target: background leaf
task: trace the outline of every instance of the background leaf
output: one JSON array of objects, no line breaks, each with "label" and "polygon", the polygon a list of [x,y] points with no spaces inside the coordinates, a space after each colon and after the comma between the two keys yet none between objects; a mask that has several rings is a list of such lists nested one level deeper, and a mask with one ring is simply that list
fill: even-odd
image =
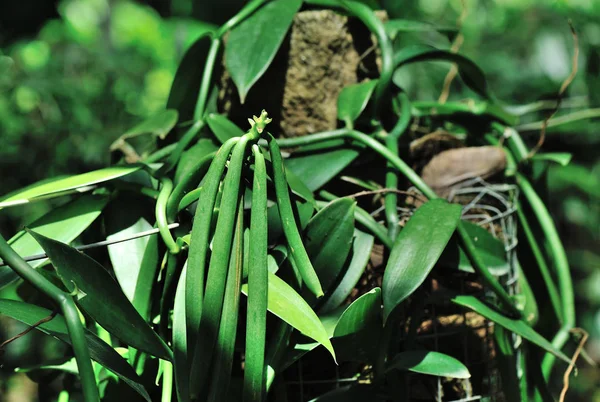
[{"label": "background leaf", "polygon": [[[86,194],[52,210],[42,217],[30,224],[29,227],[44,235],[65,243],[69,243],[76,239],[100,214],[108,202],[108,197]],[[23,230],[12,237],[8,242],[18,254],[24,257],[43,253],[43,249],[33,238],[30,234]],[[8,266],[1,266],[0,271],[0,289],[18,279],[18,275]],[[45,259],[30,261],[29,265],[36,268],[48,260]]]},{"label": "background leaf", "polygon": [[72,289],[75,285],[77,290],[85,295],[77,300],[78,304],[95,320],[110,333],[129,345],[163,359],[170,360],[171,352],[159,336],[154,332],[129,301],[117,283],[101,265],[86,255],[64,244],[30,231],[33,236],[45,250],[67,289]]},{"label": "background leaf", "polygon": [[461,206],[439,199],[429,201],[418,208],[397,237],[391,252],[384,274],[382,287],[384,308],[384,322],[398,305],[414,292],[424,281],[442,253],[460,220],[461,212]]},{"label": "background leaf", "polygon": [[[116,374],[145,399],[150,402],[151,400],[143,385],[140,384],[140,379],[133,369],[120,354],[90,331],[84,328],[85,335],[87,340],[91,358]],[[0,313],[9,316],[30,326],[49,316],[52,312],[44,308],[34,305],[17,301],[0,299]],[[63,316],[57,315],[51,320],[36,327],[37,329],[62,341],[69,344],[71,343],[68,333],[66,323]]]},{"label": "background leaf", "polygon": [[385,30],[393,41],[399,33],[412,32],[438,32],[447,36],[450,41],[453,41],[458,33],[458,28],[455,26],[445,26],[419,21],[400,19],[393,19],[385,22]]},{"label": "background leaf", "polygon": [[176,124],[178,119],[178,114],[177,110],[171,109],[167,109],[157,113],[125,132],[120,138],[125,139],[134,137],[145,134],[151,134],[163,140],[166,136]]},{"label": "background leaf", "polygon": [[[263,6],[231,31],[225,53],[225,65],[238,89],[242,104],[248,92],[256,81],[264,74],[273,59],[293,21],[294,16],[302,4],[302,0],[273,0]],[[249,42],[248,38],[253,38]]]},{"label": "background leaf", "polygon": [[424,351],[408,351],[400,353],[393,358],[387,367],[388,371],[394,369],[406,370],[418,373],[445,377],[465,379],[471,377],[469,371],[465,365],[453,357],[438,352]]},{"label": "background leaf", "polygon": [[565,152],[550,152],[546,153],[538,153],[532,156],[531,160],[548,161],[554,162],[562,166],[567,166],[570,162],[572,158],[572,154]]},{"label": "background leaf", "polygon": [[338,97],[337,104],[337,113],[338,119],[347,123],[355,121],[360,115],[367,105],[379,80],[371,80],[356,84],[350,85],[343,88]]},{"label": "background leaf", "polygon": [[216,138],[222,143],[226,142],[229,138],[240,137],[244,135],[244,131],[236,125],[223,115],[212,113],[206,117],[206,121]]}]

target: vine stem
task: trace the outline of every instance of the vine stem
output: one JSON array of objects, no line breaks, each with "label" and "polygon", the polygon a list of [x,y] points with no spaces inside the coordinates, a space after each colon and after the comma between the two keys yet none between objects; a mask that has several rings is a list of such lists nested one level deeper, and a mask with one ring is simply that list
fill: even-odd
[{"label": "vine stem", "polygon": [[[280,140],[277,142],[283,147],[291,147],[305,145],[312,143],[325,141],[333,139],[345,139],[357,141],[362,143],[383,157],[402,173],[409,181],[429,199],[439,198],[435,192],[422,180],[420,176],[403,161],[383,145],[373,138],[363,133],[353,130],[342,129],[307,136]],[[521,318],[521,312],[515,307],[511,298],[505,290],[488,270],[478,254],[475,245],[465,229],[462,221],[458,226],[458,233],[464,250],[473,267],[482,278],[486,285],[490,287],[512,316]]]},{"label": "vine stem", "polygon": [[48,297],[60,308],[65,318],[68,332],[74,352],[81,381],[84,399],[90,402],[99,402],[100,400],[94,372],[84,331],[77,308],[73,300],[72,296],[62,291],[29,265],[11,248],[2,235],[0,235],[0,257],[20,276],[31,284]]}]

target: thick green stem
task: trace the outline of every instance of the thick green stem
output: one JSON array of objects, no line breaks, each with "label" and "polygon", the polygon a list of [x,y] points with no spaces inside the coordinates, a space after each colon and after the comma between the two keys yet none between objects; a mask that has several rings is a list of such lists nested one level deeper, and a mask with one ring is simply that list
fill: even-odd
[{"label": "thick green stem", "polygon": [[162,389],[161,402],[171,402],[172,398],[173,386],[173,368],[172,363],[161,359],[162,368],[163,372],[162,373]]},{"label": "thick green stem", "polygon": [[206,109],[206,105],[211,84],[212,76],[218,54],[221,44],[221,40],[220,36],[215,36],[212,40],[208,55],[205,64],[203,72],[201,84],[194,114],[194,120],[198,121],[203,120]]},{"label": "thick green stem", "polygon": [[169,223],[167,217],[167,203],[173,189],[173,182],[164,176],[161,180],[161,189],[156,203],[155,212],[158,229],[161,236],[170,253],[175,254],[179,253],[181,248],[174,239],[169,229],[168,225]]},{"label": "thick green stem", "polygon": [[8,244],[4,238],[0,234],[0,256],[4,262],[8,264],[17,274],[30,283],[60,307],[66,321],[68,332],[74,352],[82,385],[83,392],[85,400],[91,402],[98,402],[100,401],[93,368],[85,335],[78,311],[72,296],[62,291],[24,261]]},{"label": "thick green stem", "polygon": [[169,153],[169,157],[163,166],[156,172],[155,177],[161,177],[167,173],[176,165],[185,149],[187,148],[196,137],[203,127],[204,127],[205,123],[203,120],[198,120],[188,129],[177,143],[177,145],[174,150]]}]

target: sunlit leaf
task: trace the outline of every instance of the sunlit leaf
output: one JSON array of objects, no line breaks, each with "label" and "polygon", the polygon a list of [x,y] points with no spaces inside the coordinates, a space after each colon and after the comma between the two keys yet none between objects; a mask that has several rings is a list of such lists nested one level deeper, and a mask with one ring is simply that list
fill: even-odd
[{"label": "sunlit leaf", "polygon": [[260,8],[230,32],[225,53],[225,64],[237,87],[242,103],[243,103],[249,90],[264,73],[268,68],[292,23],[294,16],[302,4],[302,0],[273,0]]},{"label": "sunlit leaf", "polygon": [[102,169],[86,173],[79,175],[66,177],[51,181],[44,181],[41,185],[30,187],[24,191],[14,194],[10,197],[0,202],[0,209],[5,207],[27,203],[35,199],[43,196],[54,195],[68,191],[79,189],[83,190],[84,188],[114,179],[134,172],[140,169],[142,165],[129,165],[125,166],[116,166]]},{"label": "sunlit leaf", "polygon": [[30,231],[33,236],[45,250],[67,289],[75,289],[84,296],[79,298],[77,302],[88,314],[110,333],[129,345],[169,361],[171,352],[159,336],[154,332],[129,301],[118,284],[100,264],[86,255],[67,245]]},{"label": "sunlit leaf", "polygon": [[[84,328],[85,335],[88,345],[91,358],[116,374],[133,389],[150,402],[151,400],[143,385],[141,384],[138,376],[133,369],[121,355],[90,331]],[[12,300],[0,299],[0,313],[11,317],[22,322],[30,327],[50,315],[51,311],[35,305]],[[69,344],[71,343],[66,324],[63,315],[58,315],[51,320],[37,326],[36,329],[41,331],[58,339]]]},{"label": "sunlit leaf", "polygon": [[424,281],[442,253],[460,221],[461,211],[460,205],[452,204],[440,199],[434,199],[422,205],[409,220],[398,236],[392,249],[384,274],[382,287],[384,308],[384,322],[398,305],[414,292]]},{"label": "sunlit leaf", "polygon": [[[301,296],[288,284],[274,274],[269,273],[268,292],[268,310],[293,327],[302,333],[318,342],[326,348],[335,359],[335,353],[332,345],[326,330],[316,314]],[[242,292],[247,295],[247,284],[242,285]]]},{"label": "sunlit leaf", "polygon": [[337,104],[337,113],[338,119],[348,123],[355,121],[360,115],[365,108],[377,84],[378,80],[371,80],[364,82],[351,85],[343,88],[338,97]]},{"label": "sunlit leaf", "polygon": [[453,298],[452,301],[459,305],[467,308],[477,313],[510,331],[513,332],[543,349],[553,354],[565,362],[569,363],[569,358],[533,329],[523,320],[511,319],[501,314],[475,297],[471,296],[461,295]]},{"label": "sunlit leaf", "polygon": [[[80,235],[100,214],[108,202],[108,198],[89,194],[80,197],[66,204],[53,209],[45,215],[29,225],[31,229],[44,235],[65,243],[70,243]],[[19,232],[8,241],[12,248],[22,257],[26,257],[43,253],[43,249],[33,238],[30,234],[23,230]],[[17,280],[18,276],[9,266],[1,266],[0,271],[0,288],[5,286]],[[38,267],[47,260],[41,259],[28,262],[31,267]]]},{"label": "sunlit leaf", "polygon": [[422,374],[434,375],[436,376],[465,379],[471,376],[466,366],[455,358],[438,352],[421,350],[423,351],[408,351],[400,353],[391,360],[387,367],[388,371],[393,369],[406,370]]}]

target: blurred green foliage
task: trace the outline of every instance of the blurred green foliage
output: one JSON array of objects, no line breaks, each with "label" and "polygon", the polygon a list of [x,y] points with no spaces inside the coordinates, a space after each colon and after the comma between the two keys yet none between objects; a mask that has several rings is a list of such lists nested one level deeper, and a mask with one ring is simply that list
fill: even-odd
[{"label": "blurred green foliage", "polygon": [[[86,171],[109,164],[108,146],[132,125],[164,107],[177,64],[186,48],[213,24],[224,21],[241,7],[243,1],[176,0],[161,2],[161,9],[179,17],[163,18],[149,5],[123,0],[63,0],[57,5],[60,18],[48,20],[34,37],[18,39],[0,49],[0,195],[49,176]],[[507,105],[518,106],[545,100],[538,109],[521,117],[522,124],[543,120],[552,109],[559,87],[571,70],[573,42],[567,21],[570,17],[579,37],[579,73],[567,91],[559,116],[586,109],[600,108],[600,2],[592,0],[467,0],[463,26],[464,42],[460,51],[481,67],[495,96]],[[543,149],[549,151],[573,152],[573,162],[567,167],[551,166],[547,174],[539,177],[548,184],[548,201],[567,247],[574,275],[579,317],[577,323],[591,333],[588,350],[595,359],[600,359],[600,187],[599,119],[594,118],[550,128]],[[453,26],[463,10],[461,0],[424,0],[414,1],[380,0],[392,17],[424,21]],[[397,78],[413,99],[432,100],[438,99],[449,64],[433,62],[405,67]],[[600,380],[598,371],[584,367],[574,381],[572,399],[600,401],[600,390],[594,389]],[[460,100],[474,95],[456,79],[452,86],[450,100]],[[451,44],[437,33],[424,38],[425,43],[448,48]],[[522,132],[532,145],[537,141],[539,130],[534,129]],[[14,217],[10,222],[0,221],[11,232],[22,217]]]}]

